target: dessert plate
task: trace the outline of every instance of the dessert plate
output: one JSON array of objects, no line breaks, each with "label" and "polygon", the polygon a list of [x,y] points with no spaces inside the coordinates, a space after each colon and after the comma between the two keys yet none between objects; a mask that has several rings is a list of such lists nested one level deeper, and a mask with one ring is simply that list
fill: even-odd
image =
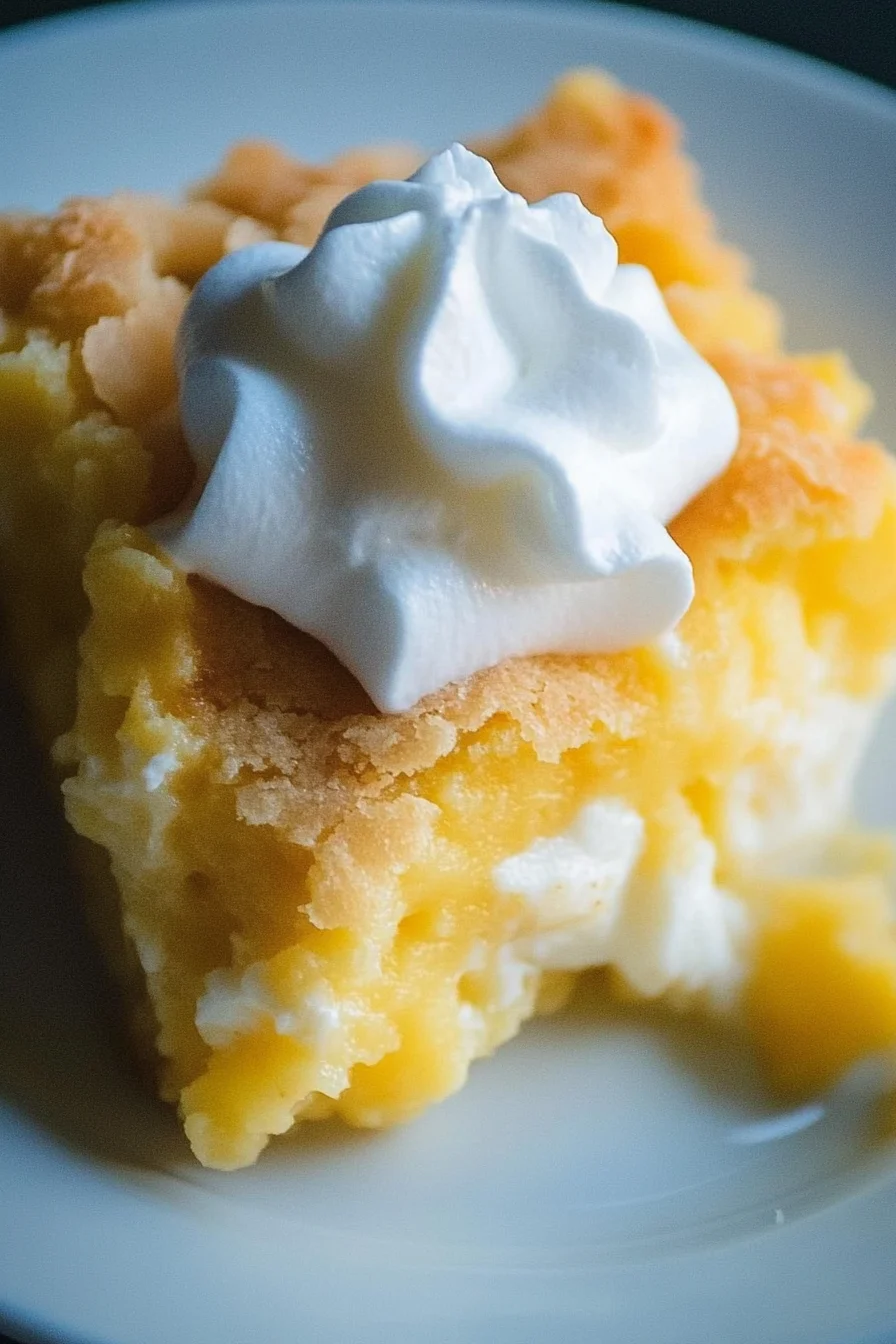
[{"label": "dessert plate", "polygon": [[[322,1125],[270,1148],[256,1168],[224,1176],[195,1165],[171,1117],[143,1092],[124,1061],[65,866],[63,831],[13,691],[3,691],[0,779],[0,1326],[21,1338],[81,1344],[296,1344],[425,1340],[434,1344],[709,1344],[881,1344],[896,1337],[896,1104],[886,1102],[887,1080],[871,1069],[854,1074],[834,1095],[787,1113],[770,1106],[735,1044],[687,1022],[605,1008],[586,984],[570,1013],[531,1026],[493,1060],[476,1066],[468,1089],[404,1130],[369,1136]],[[40,25],[0,41],[0,205],[53,206],[64,194],[132,187],[173,190],[206,171],[233,138],[267,134],[313,158],[358,141],[407,137],[429,147],[504,123],[534,103],[557,73],[594,62],[664,99],[682,118],[725,233],[757,257],[760,284],[784,301],[794,346],[844,346],[880,395],[874,429],[896,445],[893,183],[896,179],[896,98],[853,77],[742,38],[616,6],[286,3],[129,5]],[[895,823],[896,711],[881,727],[862,781],[861,810],[868,821]]]}]

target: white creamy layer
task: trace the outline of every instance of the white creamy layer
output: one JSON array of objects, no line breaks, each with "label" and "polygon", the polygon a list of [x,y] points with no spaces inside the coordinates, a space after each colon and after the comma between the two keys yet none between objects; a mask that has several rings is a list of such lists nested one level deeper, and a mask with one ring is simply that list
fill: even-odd
[{"label": "white creamy layer", "polygon": [[446,684],[511,656],[537,652],[610,652],[644,643],[670,629],[688,606],[693,592],[690,564],[664,525],[728,463],[737,441],[737,415],[725,384],[676,329],[652,275],[639,266],[618,266],[615,241],[574,195],[556,195],[534,206],[503,188],[486,161],[455,144],[405,182],[372,183],[339,204],[312,251],[277,242],[234,252],[202,278],[187,308],[179,340],[182,420],[199,475],[188,508],[154,530],[181,567],[202,574],[320,638],[356,674],[381,710],[400,710]]},{"label": "white creamy layer", "polygon": [[636,993],[652,998],[675,988],[685,992],[705,992],[720,1004],[732,999],[742,976],[742,953],[749,922],[743,903],[715,883],[715,848],[706,838],[699,838],[682,861],[668,865],[656,873],[639,872],[645,826],[640,814],[618,799],[587,804],[566,833],[536,841],[527,850],[497,865],[493,881],[500,892],[524,897],[534,914],[537,931],[515,943],[516,956],[544,970],[576,970],[605,965],[615,966]]},{"label": "white creamy layer", "polygon": [[[751,917],[745,902],[716,882],[716,847],[697,831],[680,858],[653,874],[639,870],[646,832],[642,816],[619,798],[603,798],[585,805],[566,832],[541,839],[495,866],[495,889],[524,898],[531,930],[499,949],[475,948],[464,971],[483,977],[491,1010],[512,1012],[531,1000],[536,973],[613,965],[637,994],[650,998],[669,993],[701,995],[722,1010],[736,998],[749,960]],[[831,836],[846,817],[855,773],[880,703],[819,691],[802,715],[758,704],[749,711],[776,724],[775,754],[744,767],[730,783],[723,817],[725,846],[747,869],[768,870],[805,857],[806,849]],[[344,1027],[348,1010],[323,985],[296,1006],[279,1003],[268,988],[261,964],[240,974],[213,972],[197,1008],[197,1027],[209,1044],[221,1046],[265,1022],[321,1052]],[[459,1009],[475,1054],[489,1037],[484,1015],[468,1003]]]},{"label": "white creamy layer", "polygon": [[[349,1084],[348,1067],[331,1062],[346,1054],[345,1039],[364,1012],[353,999],[337,1000],[330,986],[321,980],[295,1003],[282,1003],[268,983],[265,963],[254,963],[243,971],[217,970],[207,976],[204,992],[197,1004],[195,1019],[199,1034],[213,1048],[225,1048],[237,1037],[252,1034],[268,1024],[280,1035],[290,1037],[310,1051],[316,1062],[315,1091],[334,1098],[339,1096]],[[352,1061],[373,1064],[380,1056],[380,1050],[368,1055],[363,1049]]]},{"label": "white creamy layer", "polygon": [[241,974],[223,970],[213,972],[207,977],[205,992],[198,1002],[195,1021],[200,1035],[211,1046],[221,1048],[229,1044],[234,1037],[254,1031],[264,1019],[270,1020],[278,1034],[291,1036],[318,1052],[325,1051],[334,1034],[342,1030],[347,1007],[337,1003],[329,987],[323,984],[307,994],[297,1007],[285,1007],[276,999],[266,981],[264,964],[256,963]]},{"label": "white creamy layer", "polygon": [[747,710],[775,746],[773,750],[741,768],[729,784],[723,821],[726,846],[745,867],[772,868],[779,858],[786,861],[792,853],[828,837],[843,823],[849,811],[855,778],[875,723],[881,701],[822,691],[811,697],[807,709],[800,713],[783,710],[779,704],[755,704]]}]

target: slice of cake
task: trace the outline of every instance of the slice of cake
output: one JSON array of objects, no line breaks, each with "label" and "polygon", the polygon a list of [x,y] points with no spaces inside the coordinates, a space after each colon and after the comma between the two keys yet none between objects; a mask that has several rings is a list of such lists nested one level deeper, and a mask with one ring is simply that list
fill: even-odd
[{"label": "slice of cake", "polygon": [[[57,215],[0,222],[4,354],[0,354],[3,583],[11,646],[47,738],[67,729],[54,748],[72,826],[109,856],[112,878],[97,914],[129,996],[136,1033],[202,1162],[224,1168],[244,1165],[299,1119],[334,1114],[372,1128],[403,1120],[462,1085],[470,1063],[513,1035],[528,1016],[561,1005],[578,970],[603,965],[623,992],[724,1013],[752,1034],[775,1084],[798,1093],[825,1087],[863,1055],[896,1046],[896,940],[878,844],[843,834],[854,770],[891,677],[896,625],[896,472],[882,449],[852,437],[867,397],[839,357],[782,355],[773,305],[750,290],[742,258],[717,241],[667,113],[599,76],[570,76],[541,110],[505,136],[479,145],[505,185],[532,200],[571,190],[614,232],[622,259],[651,269],[681,330],[722,375],[740,414],[740,441],[731,465],[675,518],[669,532],[693,565],[695,599],[673,634],[624,653],[512,657],[434,692],[400,713],[381,713],[332,653],[277,615],[179,567],[146,526],[184,499],[194,473],[174,404],[173,341],[191,285],[226,252],[271,237],[310,244],[338,199],[368,179],[403,176],[417,159],[406,152],[347,156],[324,171],[299,164],[267,145],[239,146],[187,206],[130,197],[70,203]],[[837,845],[840,877],[805,877]],[[86,618],[73,729],[75,642]]]}]

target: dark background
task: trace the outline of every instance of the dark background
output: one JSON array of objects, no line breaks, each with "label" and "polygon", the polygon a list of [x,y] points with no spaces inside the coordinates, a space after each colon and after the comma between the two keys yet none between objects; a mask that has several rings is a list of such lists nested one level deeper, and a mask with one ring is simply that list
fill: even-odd
[{"label": "dark background", "polygon": [[[816,56],[896,88],[896,0],[738,0],[649,0],[639,7],[660,10],[718,24],[751,35],[770,40]],[[30,20],[84,7],[81,0],[0,0],[0,29]],[[1,1334],[0,1344],[14,1344]],[[103,0],[109,4],[119,0]]]},{"label": "dark background", "polygon": [[[661,10],[703,20],[767,39],[820,57],[896,88],[896,0],[648,0],[639,7]],[[0,29],[16,23],[82,7],[82,0],[0,0]]]}]

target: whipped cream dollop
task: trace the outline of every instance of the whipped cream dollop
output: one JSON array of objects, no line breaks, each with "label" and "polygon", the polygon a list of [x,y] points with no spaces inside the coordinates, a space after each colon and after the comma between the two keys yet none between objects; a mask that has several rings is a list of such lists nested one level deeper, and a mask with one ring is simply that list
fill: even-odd
[{"label": "whipped cream dollop", "polygon": [[182,512],[156,526],[156,536],[184,569],[202,574],[319,638],[355,674],[380,709],[397,712],[452,681],[512,656],[545,652],[610,652],[643,644],[674,626],[693,598],[692,569],[664,525],[729,462],[737,440],[737,414],[723,381],[680,335],[648,270],[618,263],[614,239],[574,194],[559,194],[533,205],[502,187],[487,161],[454,144],[404,182],[373,182],[337,205],[313,249],[268,242],[233,253],[205,275],[187,305],[178,343],[182,422],[197,469],[197,486]]}]

